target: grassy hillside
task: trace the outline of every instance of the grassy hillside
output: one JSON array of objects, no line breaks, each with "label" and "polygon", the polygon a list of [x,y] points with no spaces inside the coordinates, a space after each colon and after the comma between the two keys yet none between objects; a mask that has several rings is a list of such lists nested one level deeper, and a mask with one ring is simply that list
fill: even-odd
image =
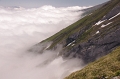
[{"label": "grassy hillside", "polygon": [[94,62],[87,65],[86,67],[79,71],[73,73],[69,76],[64,79],[111,79],[112,77],[120,75],[120,47],[119,47],[117,48],[110,53],[109,55],[105,56]]},{"label": "grassy hillside", "polygon": [[[107,3],[103,6],[97,10],[93,11],[91,15],[88,15],[83,18],[79,20],[73,24],[65,28],[54,35],[43,41],[41,42],[46,42],[47,40],[47,42],[51,41],[53,42],[51,46],[49,47],[52,48],[54,47],[58,44],[66,44],[66,39],[70,37],[68,36],[70,36],[80,31],[81,29],[82,31],[84,27],[85,29],[83,32],[82,36],[78,37],[77,38],[76,42],[75,46],[76,45],[84,41],[89,39],[89,37],[93,36],[93,34],[100,28],[96,28],[92,26],[97,22],[112,10],[120,1],[118,0],[111,0],[111,1]],[[67,49],[66,47],[65,49]]]},{"label": "grassy hillside", "polygon": [[[54,35],[48,38],[41,42],[52,42],[51,47],[50,45],[49,49],[57,48],[57,44],[62,44],[63,46],[63,48],[61,52],[60,50],[60,55],[62,55],[64,57],[69,57],[69,56],[73,57],[77,57],[82,59],[84,59],[82,60],[88,64],[87,66],[81,70],[73,73],[69,76],[64,79],[111,79],[112,77],[120,75],[120,34],[120,15],[117,16],[112,19],[111,18],[116,15],[120,12],[120,0],[110,0],[101,7],[98,9],[93,11],[91,14],[87,15],[73,24],[65,28]],[[102,58],[96,61],[94,61],[99,57],[102,57]],[[98,24],[96,24],[100,22],[102,23]],[[105,25],[105,27],[101,27],[104,25]],[[92,63],[89,62],[93,62],[93,63]],[[103,57],[101,56],[105,56]],[[102,21],[104,22],[101,22]],[[108,54],[109,53],[111,54]]]}]

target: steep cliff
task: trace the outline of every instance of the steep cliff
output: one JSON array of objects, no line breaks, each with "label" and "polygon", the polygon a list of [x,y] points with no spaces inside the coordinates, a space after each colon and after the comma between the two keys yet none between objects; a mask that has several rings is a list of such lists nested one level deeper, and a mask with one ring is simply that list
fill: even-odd
[{"label": "steep cliff", "polygon": [[[116,48],[120,46],[120,0],[111,0],[99,6],[96,8],[92,8],[87,10],[83,10],[86,12],[83,14],[87,15],[81,19],[66,28],[65,28],[54,35],[41,42],[36,45],[37,46],[39,47],[40,43],[44,47],[37,52],[44,51],[45,49],[54,50],[56,49],[60,46],[58,45],[62,45],[63,46],[59,53],[59,56],[63,56],[63,58],[79,58],[83,60],[85,64],[86,64],[90,63],[90,64],[82,70],[74,73],[64,79],[103,79],[108,78],[108,79],[113,77],[117,75],[114,74],[118,73],[119,74],[120,67],[119,54],[120,48]],[[103,75],[102,73],[104,72],[104,68],[106,72]],[[111,53],[112,51],[112,54],[108,55],[107,54]],[[46,43],[50,42],[49,45]],[[102,59],[99,60],[96,59],[98,59],[101,58]],[[92,63],[89,62],[93,62],[94,61],[96,62]],[[109,65],[109,66],[107,69],[107,65]],[[98,69],[96,72],[96,68],[98,68]],[[117,49],[114,51],[112,50]],[[105,56],[106,54],[107,56]],[[102,57],[104,56],[106,57]],[[112,71],[111,69],[112,67]],[[102,72],[99,72],[100,71]],[[82,76],[84,77],[81,77]]]},{"label": "steep cliff", "polygon": [[75,23],[62,30],[49,38],[43,41],[44,42],[51,42],[52,40],[52,43],[49,48],[50,49],[56,49],[58,44],[64,45],[63,46],[63,48],[59,54],[66,58],[67,57],[69,58],[73,57],[77,57],[84,60],[85,63],[88,63],[93,61],[100,57],[101,57],[108,54],[109,53],[115,48],[118,46],[120,46],[120,11],[120,0],[112,0],[108,2],[107,2],[96,10],[93,10],[92,13],[91,13],[87,15],[86,16]]}]

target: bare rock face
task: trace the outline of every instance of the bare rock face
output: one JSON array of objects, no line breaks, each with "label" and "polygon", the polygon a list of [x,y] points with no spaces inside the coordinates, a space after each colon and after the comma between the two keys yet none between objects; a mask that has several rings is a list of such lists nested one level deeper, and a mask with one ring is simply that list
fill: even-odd
[{"label": "bare rock face", "polygon": [[88,41],[78,45],[79,46],[77,46],[73,48],[67,53],[66,52],[64,56],[69,57],[67,56],[74,57],[82,58],[86,63],[91,62],[102,56],[106,55],[107,54],[113,49],[118,46],[120,46],[120,30],[120,26],[118,26],[119,28],[116,30],[114,30],[110,33],[109,33],[102,38],[98,39],[94,38],[94,37],[89,40]]},{"label": "bare rock face", "polygon": [[[83,10],[89,13],[90,10],[90,14],[87,15],[83,18],[66,28],[57,33],[51,37],[43,41],[46,42],[46,41],[50,42],[52,41],[51,45],[47,47],[46,48],[43,44],[43,50],[41,51],[47,50],[45,49],[55,50],[59,44],[63,46],[63,47],[60,51],[60,55],[64,57],[65,58],[71,58],[76,57],[82,59],[86,64],[90,62],[94,61],[99,58],[106,55],[112,51],[114,49],[119,46],[120,46],[120,0],[111,0],[106,3],[99,6],[97,7],[100,7],[99,9],[94,7],[92,8],[89,9],[89,11],[87,10]],[[91,14],[91,9],[93,11]],[[37,51],[39,52],[38,49]],[[105,27],[102,27],[103,26]],[[39,47],[39,44],[38,45]]]},{"label": "bare rock face", "polygon": [[102,20],[107,20],[114,16],[120,12],[120,6],[117,6],[111,10]]},{"label": "bare rock face", "polygon": [[[76,46],[75,46],[72,48],[66,53],[65,52],[63,56],[66,57],[76,57],[84,60],[85,63],[88,63],[93,61],[99,58],[100,57],[101,57],[108,54],[111,51],[118,46],[120,46],[120,22],[115,26],[117,27],[112,27],[114,28],[109,31],[103,34],[105,35],[101,36],[101,34],[96,35],[98,36],[93,36],[88,39],[88,41],[81,43]],[[82,28],[79,32],[72,34],[74,35],[69,36],[68,40],[67,38],[66,41],[66,45],[67,45],[72,42],[77,40],[88,28],[89,30],[89,27],[85,26],[87,27]],[[120,11],[120,6],[117,6],[113,8],[107,15],[102,18],[102,20],[108,19],[106,20],[108,20],[112,17],[113,17],[119,13]],[[120,17],[119,15],[118,17]]]}]

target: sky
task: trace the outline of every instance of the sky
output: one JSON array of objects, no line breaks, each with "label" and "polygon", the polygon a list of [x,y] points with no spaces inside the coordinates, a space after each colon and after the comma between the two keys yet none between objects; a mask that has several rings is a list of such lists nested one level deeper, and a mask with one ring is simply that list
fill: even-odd
[{"label": "sky", "polygon": [[21,6],[27,8],[33,8],[40,7],[46,5],[51,5],[57,7],[61,7],[76,6],[91,6],[96,5],[107,1],[109,0],[0,0],[0,6]]}]

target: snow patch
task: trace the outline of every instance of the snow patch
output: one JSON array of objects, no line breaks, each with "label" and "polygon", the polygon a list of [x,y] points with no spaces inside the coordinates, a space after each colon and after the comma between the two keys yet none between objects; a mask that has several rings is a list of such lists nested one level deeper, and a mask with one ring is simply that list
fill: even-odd
[{"label": "snow patch", "polygon": [[88,16],[92,15],[94,13],[90,13]]},{"label": "snow patch", "polygon": [[101,28],[103,28],[111,24],[112,22],[109,23],[105,25],[102,25]]},{"label": "snow patch", "polygon": [[97,31],[96,34],[100,33],[101,32]]},{"label": "snow patch", "polygon": [[111,20],[120,15],[120,11],[119,13],[109,19],[110,20]]},{"label": "snow patch", "polygon": [[72,44],[73,47],[75,44]]},{"label": "snow patch", "polygon": [[69,46],[73,43],[72,42],[67,45],[68,46]]},{"label": "snow patch", "polygon": [[67,46],[68,46],[72,45],[75,41],[74,39],[74,41],[68,44]]},{"label": "snow patch", "polygon": [[44,49],[46,50],[52,45],[50,44]]},{"label": "snow patch", "polygon": [[102,20],[104,21],[99,21],[94,25],[99,25],[105,21],[107,20]]},{"label": "snow patch", "polygon": [[105,18],[107,16],[105,15],[103,18]]}]

